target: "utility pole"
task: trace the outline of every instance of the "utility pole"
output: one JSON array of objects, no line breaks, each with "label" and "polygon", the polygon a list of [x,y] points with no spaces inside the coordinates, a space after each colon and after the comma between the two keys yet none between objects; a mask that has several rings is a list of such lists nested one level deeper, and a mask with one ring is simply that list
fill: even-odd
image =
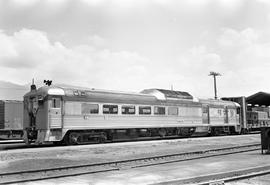
[{"label": "utility pole", "polygon": [[216,72],[212,72],[214,71],[210,72],[209,76],[213,76],[214,80],[214,87],[215,99],[217,99],[217,94],[216,81],[216,76],[221,76],[221,74]]}]

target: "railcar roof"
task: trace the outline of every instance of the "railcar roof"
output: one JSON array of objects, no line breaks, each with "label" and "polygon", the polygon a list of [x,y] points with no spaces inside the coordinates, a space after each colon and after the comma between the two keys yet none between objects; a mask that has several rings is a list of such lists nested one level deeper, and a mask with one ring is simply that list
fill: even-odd
[{"label": "railcar roof", "polygon": [[141,92],[141,93],[146,94],[150,94],[154,96],[158,99],[162,100],[175,99],[190,100],[195,101],[195,98],[187,92],[181,91],[168,90],[162,89],[146,89],[142,91]]},{"label": "railcar roof", "polygon": [[22,103],[24,101],[18,100],[0,100],[0,102],[9,103]]},{"label": "railcar roof", "polygon": [[162,89],[148,89],[144,90],[140,93],[125,92],[94,89],[86,88],[78,88],[62,86],[58,86],[52,85],[54,86],[43,86],[37,89],[38,90],[33,90],[27,93],[24,97],[31,96],[40,96],[44,97],[48,95],[57,95],[64,96],[66,99],[80,101],[89,100],[99,102],[116,103],[139,104],[191,104],[195,105],[204,104],[210,104],[216,106],[239,106],[238,104],[233,102],[221,100],[207,99],[196,99],[187,92],[166,90]]},{"label": "railcar roof", "polygon": [[[54,86],[44,86],[37,89],[38,90],[31,91],[24,96],[31,96],[40,95],[44,97],[48,95],[60,95],[65,97],[66,99],[79,101],[88,100],[100,102],[107,102],[130,103],[145,104],[149,103],[153,104],[162,104],[164,103],[171,104],[178,103],[176,104],[188,103],[193,102],[193,98],[191,95],[185,92],[175,91],[173,92],[168,90],[156,89],[152,89],[149,91],[143,91],[143,93],[124,92],[120,91],[113,91],[96,89],[84,88],[78,88],[63,86],[58,86],[52,85]],[[164,98],[161,98],[154,93],[151,92],[158,92],[162,94]],[[177,97],[172,96],[177,94]],[[193,103],[196,104],[196,101]]]},{"label": "railcar roof", "polygon": [[24,95],[24,97],[36,95],[41,95],[45,97],[47,95],[64,95],[64,91],[61,87],[55,86],[43,86],[35,90],[32,90]]},{"label": "railcar roof", "polygon": [[216,99],[199,99],[199,102],[203,104],[207,104],[219,106],[221,105],[224,106],[229,106],[236,107],[237,105],[237,107],[241,106],[237,103],[231,101],[227,101]]}]

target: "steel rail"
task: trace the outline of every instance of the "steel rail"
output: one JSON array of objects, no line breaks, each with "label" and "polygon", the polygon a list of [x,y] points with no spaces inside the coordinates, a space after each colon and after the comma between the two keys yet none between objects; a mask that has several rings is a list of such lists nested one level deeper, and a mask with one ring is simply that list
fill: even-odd
[{"label": "steel rail", "polygon": [[[39,169],[28,170],[0,173],[0,184],[5,184],[20,183],[32,181],[43,180],[64,177],[74,176],[95,173],[103,172],[120,170],[124,168],[135,168],[171,163],[212,157],[232,154],[258,150],[260,149],[260,144],[249,144],[251,145],[246,145],[222,148],[219,148],[201,151],[187,152],[147,157],[122,160],[107,162],[96,163],[79,165],[57,167],[53,168]],[[216,153],[220,151],[222,153]]]},{"label": "steel rail", "polygon": [[[267,166],[255,167],[255,168],[243,170],[244,171],[237,171],[227,172],[233,175],[232,176],[224,178],[222,178],[218,180],[213,180],[205,182],[202,182],[196,185],[202,185],[217,184],[217,182],[221,182],[222,183],[236,181],[251,178],[259,176],[267,175],[270,174],[270,167],[269,165]],[[252,171],[250,172],[246,172],[246,170],[248,171]]]},{"label": "steel rail", "polygon": [[151,184],[154,185],[172,185],[176,184],[197,185],[222,185],[226,183],[226,182],[230,182],[240,180],[261,176],[265,175],[270,174],[270,165],[265,165],[267,166],[259,166],[248,168],[223,172],[219,173],[210,174],[193,177],[188,178],[184,179],[178,179],[170,181],[157,183]]}]

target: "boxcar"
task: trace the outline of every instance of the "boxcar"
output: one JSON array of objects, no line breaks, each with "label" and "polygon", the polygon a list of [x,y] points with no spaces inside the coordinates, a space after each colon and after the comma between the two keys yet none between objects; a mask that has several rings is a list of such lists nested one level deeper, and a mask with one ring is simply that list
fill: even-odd
[{"label": "boxcar", "polygon": [[0,100],[0,139],[22,139],[23,131],[23,103],[22,101],[10,100]]},{"label": "boxcar", "polygon": [[63,142],[67,144],[79,144],[94,141],[103,142],[126,138],[131,139],[135,139],[141,137],[185,137],[190,136],[195,132],[216,132],[214,133],[226,132],[226,129],[232,132],[238,132],[240,126],[238,109],[239,105],[235,103],[218,100],[198,100],[186,92],[165,90],[163,89],[148,89],[138,93],[117,92],[101,90],[76,88],[71,88],[60,86],[44,86],[37,89],[33,85],[31,91],[24,96],[24,139],[26,143],[33,142],[39,143],[50,142]]}]

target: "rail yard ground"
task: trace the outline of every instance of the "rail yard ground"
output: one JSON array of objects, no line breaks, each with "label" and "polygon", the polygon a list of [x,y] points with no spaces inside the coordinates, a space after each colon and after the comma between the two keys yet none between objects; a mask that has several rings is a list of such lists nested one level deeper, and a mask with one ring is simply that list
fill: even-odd
[{"label": "rail yard ground", "polygon": [[270,183],[270,175],[263,175],[265,176],[260,176],[252,178],[250,178],[242,180],[231,182],[230,182],[225,185],[269,185]]},{"label": "rail yard ground", "polygon": [[[113,143],[89,145],[49,147],[41,147],[7,150],[0,151],[0,169],[1,173],[33,169],[31,170],[37,170],[42,168],[59,167],[63,166],[84,164],[106,162],[111,161],[137,158],[186,152],[203,151],[211,149],[244,145],[258,143],[260,142],[260,134],[251,135],[218,137],[209,137],[171,140],[145,141],[135,142]],[[46,180],[33,182],[24,184],[65,184],[69,183],[90,184],[145,184],[158,183],[164,181],[169,181],[191,177],[202,175],[208,173],[215,173],[230,170],[239,170],[250,167],[267,165],[266,161],[269,161],[270,155],[261,155],[260,150],[250,152],[233,155],[219,156],[211,158],[205,158],[201,160],[196,160],[139,168],[132,169],[128,168],[124,168],[118,171],[77,176]]]}]

